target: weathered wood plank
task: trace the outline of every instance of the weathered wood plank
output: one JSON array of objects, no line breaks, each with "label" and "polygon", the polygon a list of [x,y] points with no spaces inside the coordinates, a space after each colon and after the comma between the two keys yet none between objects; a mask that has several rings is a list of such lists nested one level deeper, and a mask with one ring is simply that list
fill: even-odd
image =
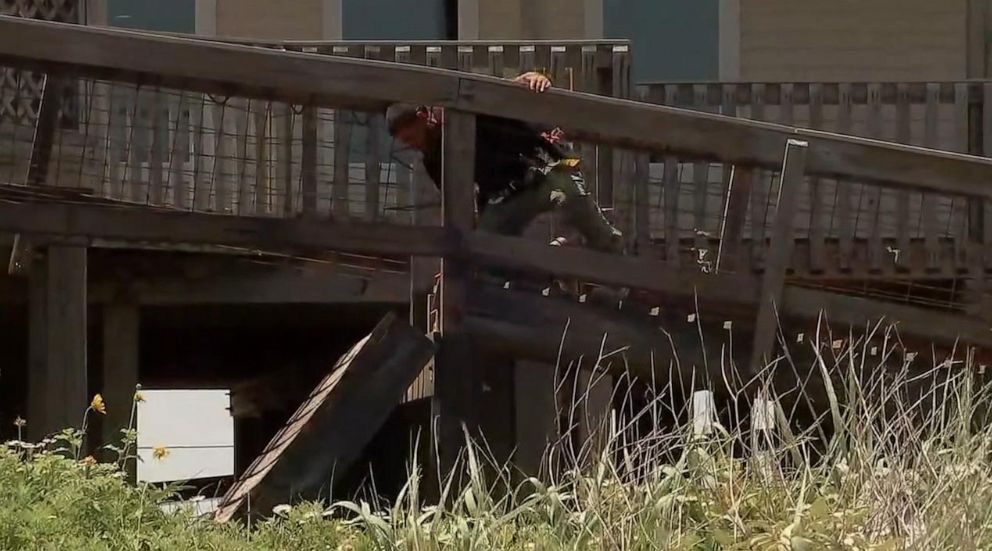
[{"label": "weathered wood plank", "polygon": [[[921,223],[927,251],[927,265],[929,270],[936,270],[940,268],[940,260],[938,252],[939,246],[938,242],[939,236],[938,216],[936,210],[937,205],[940,199],[937,195],[930,193],[924,193],[921,208]],[[926,97],[924,131],[924,145],[929,148],[939,148],[938,124],[938,111],[940,103],[940,83],[926,83]]]},{"label": "weathered wood plank", "polygon": [[122,440],[121,430],[129,428],[134,397],[139,378],[139,328],[140,318],[139,307],[135,304],[116,302],[105,305],[102,312],[102,367],[104,385],[102,391],[108,405],[106,416],[103,420],[103,443],[117,445]]},{"label": "weathered wood plank", "polygon": [[[992,82],[987,82],[982,84],[982,103],[983,107],[982,126],[983,145],[982,150],[984,156],[988,157],[992,157]],[[986,222],[983,226],[983,246],[984,265],[986,269],[992,268],[992,201],[986,199],[983,204],[983,211]]]},{"label": "weathered wood plank", "polygon": [[215,139],[212,182],[214,201],[214,210],[223,213],[230,212],[230,192],[234,175],[234,168],[233,137],[235,133],[235,126],[234,115],[226,104],[214,104],[212,111]]},{"label": "weathered wood plank", "polygon": [[441,228],[355,223],[340,224],[324,221],[222,216],[206,214],[71,204],[17,203],[1,202],[0,207],[0,230],[16,233],[114,239],[167,243],[208,243],[247,247],[257,249],[273,248],[277,250],[299,248],[327,249],[345,252],[405,256],[414,255],[441,256],[452,251],[451,241]]},{"label": "weathered wood plank", "polygon": [[65,428],[56,426],[57,421],[53,412],[49,411],[46,397],[55,380],[49,376],[47,337],[47,259],[32,268],[28,281],[28,369],[27,410],[28,420],[27,433],[31,441],[40,441],[50,433]]},{"label": "weathered wood plank", "polygon": [[213,123],[212,106],[207,105],[207,97],[198,95],[198,105],[194,106],[192,113],[194,133],[193,186],[193,209],[197,211],[204,211],[209,208],[210,194],[210,182],[213,172],[213,155],[214,141],[209,137],[212,133]]},{"label": "weathered wood plank", "polygon": [[[693,221],[695,237],[695,248],[699,251],[707,250],[708,240],[706,236],[707,201],[709,182],[710,163],[705,161],[693,163]],[[706,90],[706,85],[693,85],[694,102],[698,104],[705,104]]]},{"label": "weathered wood plank", "polygon": [[365,202],[364,206],[365,220],[371,222],[377,220],[380,216],[381,205],[380,190],[382,151],[381,143],[385,134],[384,119],[382,114],[369,114],[366,142],[365,173]]},{"label": "weathered wood plank", "polygon": [[125,159],[124,151],[126,140],[125,128],[127,123],[127,111],[125,106],[126,94],[119,85],[110,84],[108,88],[108,121],[106,152],[105,182],[101,190],[102,195],[109,197],[118,197],[122,184],[121,164]]},{"label": "weathered wood plank", "polygon": [[[301,190],[302,210],[303,216],[314,216],[317,211],[317,186],[318,142],[319,138],[318,129],[318,111],[314,106],[303,106],[302,123],[301,160]],[[335,162],[335,176],[333,184],[335,191],[339,185],[336,160]],[[333,202],[335,209],[339,208],[337,199],[338,195],[334,195]],[[337,120],[335,120],[335,137],[337,133]],[[345,171],[345,188],[347,184],[347,173]],[[335,159],[337,156],[337,141],[335,147]],[[347,171],[347,163],[343,167]]]},{"label": "weathered wood plank", "polygon": [[[903,190],[896,190],[896,210],[895,215],[897,247],[898,253],[894,253],[894,262],[899,269],[905,269],[909,261],[909,247],[912,236],[910,217],[910,200],[911,192]],[[895,138],[897,142],[907,144],[911,143],[911,107],[907,83],[897,83],[896,112],[896,131]]]},{"label": "weathered wood plank", "polygon": [[123,186],[120,192],[119,198],[136,202],[146,202],[142,177],[142,157],[148,154],[148,148],[150,141],[147,111],[149,90],[138,86],[128,95],[130,119],[127,129],[127,136]]},{"label": "weathered wood plank", "polygon": [[[826,259],[823,251],[826,239],[828,224],[824,185],[820,178],[812,177],[809,180],[810,210],[809,233],[810,252],[809,257],[809,270],[813,273],[822,273],[826,266]],[[809,119],[811,128],[819,130],[824,129],[823,102],[823,85],[819,83],[810,83],[809,88]]]},{"label": "weathered wood plank", "polygon": [[633,234],[629,240],[633,244],[636,251],[647,245],[651,240],[651,230],[650,211],[651,207],[649,186],[650,182],[650,154],[641,152],[634,152],[634,176],[633,191],[634,213]]},{"label": "weathered wood plank", "polygon": [[[869,269],[876,272],[881,271],[886,258],[886,254],[882,241],[881,214],[882,202],[882,188],[876,185],[865,185],[862,190],[864,209],[863,215],[868,221],[868,239]],[[881,86],[877,83],[871,83],[868,87],[868,108],[867,121],[868,137],[882,140],[882,119]]]},{"label": "weathered wood plank", "polygon": [[674,267],[678,267],[680,260],[680,235],[678,221],[679,216],[680,172],[678,157],[666,156],[664,160],[663,187],[665,235],[666,261]]},{"label": "weathered wood plank", "polygon": [[234,101],[233,108],[237,115],[235,119],[234,148],[237,166],[236,170],[237,174],[234,188],[237,190],[237,195],[234,199],[234,211],[243,216],[252,214],[252,197],[251,186],[254,178],[249,176],[250,171],[253,167],[255,159],[255,148],[250,146],[250,142],[252,138],[252,113],[257,109],[260,102],[251,99],[244,101]]},{"label": "weathered wood plank", "polygon": [[383,318],[371,333],[344,354],[312,393],[225,496],[214,517],[219,522],[247,515],[250,506],[252,516],[269,516],[275,505],[326,496],[326,491],[344,476],[401,398],[405,390],[430,357],[433,347],[427,338],[390,314]]},{"label": "weathered wood plank", "polygon": [[753,340],[750,368],[751,376],[759,373],[763,365],[770,360],[774,349],[779,322],[778,312],[782,309],[782,298],[786,275],[794,242],[794,223],[798,204],[805,176],[805,160],[808,146],[805,142],[790,140],[787,144],[782,169],[774,223],[771,233],[769,253],[762,278],[758,309]]},{"label": "weathered wood plank", "polygon": [[276,160],[276,177],[278,191],[275,195],[275,212],[283,216],[292,216],[296,211],[296,191],[295,182],[293,177],[294,129],[296,118],[293,105],[287,104],[281,104],[278,110],[277,124],[275,128],[277,141]]},{"label": "weathered wood plank", "polygon": [[[365,173],[365,188],[363,209],[365,221],[374,221],[381,218],[382,200],[381,167],[385,155],[382,144],[386,134],[384,112],[366,113],[366,136],[364,169]],[[365,59],[385,60],[393,59],[395,55],[395,50],[385,48],[381,46],[365,46]]]},{"label": "weathered wood plank", "polygon": [[[960,269],[967,270],[969,266],[968,261],[971,213],[977,212],[984,200],[964,197],[953,197],[951,210],[950,214],[953,226],[949,228],[951,236],[954,240],[954,249],[955,253],[951,261],[951,268],[956,271]],[[961,153],[970,153],[969,118],[969,95],[967,83],[957,82],[954,86],[954,150]]]},{"label": "weathered wood plank", "polygon": [[[856,214],[852,206],[852,183],[838,177],[837,184],[836,202],[834,208],[834,219],[836,220],[838,237],[840,245],[839,268],[844,271],[849,270],[852,263],[851,256],[856,229],[855,218]],[[851,85],[847,83],[840,83],[838,93],[838,132],[849,135],[852,131],[852,118]]]},{"label": "weathered wood plank", "polygon": [[47,182],[47,176],[61,109],[62,91],[65,85],[64,80],[46,74],[32,143],[31,156],[24,182],[29,185],[41,185],[53,182]]},{"label": "weathered wood plank", "polygon": [[498,267],[502,269],[538,272],[579,279],[590,282],[660,292],[672,297],[691,297],[698,293],[701,301],[710,300],[732,304],[752,304],[758,290],[757,279],[751,275],[703,274],[697,271],[689,272],[677,269],[668,259],[660,260],[603,253],[584,248],[550,247],[540,242],[479,232],[464,237],[462,254],[479,265]]},{"label": "weathered wood plank", "polygon": [[271,191],[270,174],[270,149],[269,138],[270,132],[269,127],[272,117],[271,102],[258,102],[252,114],[252,123],[255,131],[254,152],[255,171],[254,176],[254,185],[252,201],[253,205],[250,211],[256,214],[265,214],[269,213]]},{"label": "weathered wood plank", "polygon": [[[750,210],[751,230],[750,236],[752,269],[762,269],[767,245],[766,240],[769,189],[772,183],[772,176],[767,170],[759,169],[754,172],[755,180],[751,188]],[[753,83],[751,87],[751,119],[762,122],[766,117],[765,110],[767,87],[762,83]]]},{"label": "weathered wood plank", "polygon": [[732,168],[730,183],[727,193],[721,227],[720,238],[720,248],[717,256],[716,271],[739,271],[743,268],[740,264],[741,243],[754,175],[753,168],[737,166]]},{"label": "weathered wood plank", "polygon": [[352,130],[354,125],[353,112],[336,108],[334,113],[333,142],[334,140],[333,156],[332,205],[332,212],[335,217],[345,219],[349,217],[351,209],[349,193],[350,185],[350,155]]},{"label": "weathered wood plank", "polygon": [[[446,256],[441,262],[440,301],[440,323],[441,341],[434,365],[434,390],[432,409],[435,445],[438,452],[439,471],[443,477],[453,469],[466,442],[464,430],[474,435],[479,424],[478,397],[481,387],[476,364],[473,360],[473,344],[461,326],[465,310],[469,272],[468,266],[458,259]],[[443,121],[442,186],[442,222],[445,228],[457,235],[467,235],[473,228],[475,199],[474,194],[475,126],[474,115],[448,110]]]},{"label": "weathered wood plank", "polygon": [[149,99],[148,103],[149,115],[147,119],[150,136],[149,144],[150,148],[148,155],[149,172],[147,197],[141,198],[153,205],[162,205],[165,196],[163,172],[163,168],[168,132],[168,117],[163,117],[166,108],[165,99],[162,92],[154,89],[148,92]]},{"label": "weathered wood plank", "polygon": [[185,174],[184,165],[190,150],[191,128],[191,110],[196,107],[190,105],[189,96],[185,91],[180,91],[174,102],[170,102],[171,136],[168,158],[168,185],[173,195],[172,202],[176,208],[186,209],[189,202],[189,186]]},{"label": "weathered wood plank", "polygon": [[45,342],[47,352],[45,402],[48,409],[46,433],[73,426],[78,422],[80,411],[84,411],[89,403],[87,381],[87,249],[81,246],[50,246],[47,251],[46,313],[45,318],[46,333]]}]

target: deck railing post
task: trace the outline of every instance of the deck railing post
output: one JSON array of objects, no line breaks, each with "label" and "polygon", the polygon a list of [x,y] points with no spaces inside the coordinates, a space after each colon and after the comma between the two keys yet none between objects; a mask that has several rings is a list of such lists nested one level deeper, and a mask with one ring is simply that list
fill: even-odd
[{"label": "deck railing post", "polygon": [[[476,362],[473,358],[471,340],[461,327],[469,276],[467,266],[457,259],[446,257],[442,260],[440,288],[440,340],[435,362],[435,376],[432,409],[432,425],[440,477],[451,472],[465,443],[465,431],[473,435],[478,424],[477,406],[480,387]],[[444,113],[442,166],[442,219],[444,227],[454,236],[462,236],[472,231],[474,214],[475,115],[449,110]]]},{"label": "deck railing post", "polygon": [[794,241],[794,222],[798,200],[804,179],[808,144],[802,141],[790,139],[787,143],[780,181],[776,212],[759,298],[759,304],[753,343],[751,363],[751,375],[757,374],[774,347],[778,320],[777,311],[781,309],[781,304],[786,274]]},{"label": "deck railing post", "polygon": [[302,212],[304,216],[311,216],[317,213],[317,172],[318,132],[317,109],[311,106],[304,106],[302,116],[301,170],[302,178],[301,196],[302,200]]}]

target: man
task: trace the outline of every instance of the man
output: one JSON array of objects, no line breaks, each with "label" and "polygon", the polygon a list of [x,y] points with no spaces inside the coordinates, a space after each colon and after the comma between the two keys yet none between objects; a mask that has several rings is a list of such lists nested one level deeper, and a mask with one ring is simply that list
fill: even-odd
[{"label": "man", "polygon": [[[579,166],[580,160],[562,140],[563,134],[559,128],[543,128],[510,119],[480,115],[476,117],[475,183],[478,187],[477,206],[479,213],[478,230],[518,237],[538,215],[554,210],[560,211],[567,223],[581,234],[592,249],[622,253],[622,235],[606,218],[586,188]],[[443,111],[436,107],[395,104],[386,111],[388,129],[395,139],[423,153],[423,164],[428,174],[439,188],[441,184],[442,121]],[[543,92],[552,85],[548,78],[536,72],[529,72],[512,79],[536,92]],[[455,185],[473,185],[470,181]]]}]

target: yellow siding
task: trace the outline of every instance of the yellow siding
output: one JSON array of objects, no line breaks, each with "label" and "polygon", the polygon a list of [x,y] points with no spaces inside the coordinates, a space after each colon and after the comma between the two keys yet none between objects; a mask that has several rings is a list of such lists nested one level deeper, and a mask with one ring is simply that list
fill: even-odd
[{"label": "yellow siding", "polygon": [[967,0],[740,0],[740,80],[768,81],[919,80],[948,80],[965,78],[967,67]]},{"label": "yellow siding", "polygon": [[290,3],[267,0],[217,0],[216,35],[221,36],[266,39],[285,39],[318,40],[323,38],[323,0],[294,0]]},{"label": "yellow siding", "polygon": [[585,3],[578,0],[478,0],[479,10],[479,38],[486,40],[552,39],[580,39],[585,37]]}]

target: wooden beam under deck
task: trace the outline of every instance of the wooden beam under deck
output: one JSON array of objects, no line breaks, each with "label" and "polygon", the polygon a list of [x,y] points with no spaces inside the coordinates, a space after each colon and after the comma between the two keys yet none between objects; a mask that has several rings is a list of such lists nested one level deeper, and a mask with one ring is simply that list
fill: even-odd
[{"label": "wooden beam under deck", "polygon": [[443,228],[423,226],[413,227],[382,224],[340,223],[324,220],[267,218],[206,214],[153,209],[133,206],[111,206],[57,202],[0,202],[0,231],[40,235],[54,235],[167,243],[209,243],[261,249],[315,249],[375,255],[405,257],[411,255],[441,256],[452,248]]}]

